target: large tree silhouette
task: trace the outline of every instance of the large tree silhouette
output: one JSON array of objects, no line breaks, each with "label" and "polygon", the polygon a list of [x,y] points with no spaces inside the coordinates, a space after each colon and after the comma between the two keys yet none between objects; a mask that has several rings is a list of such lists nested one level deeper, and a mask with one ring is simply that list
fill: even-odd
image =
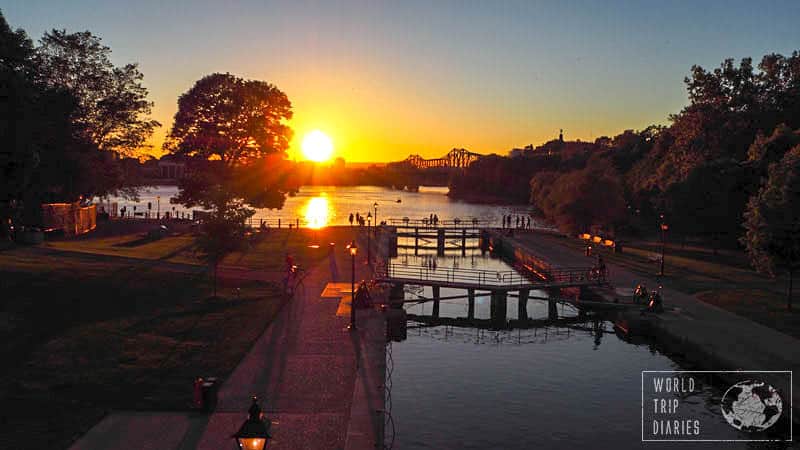
[{"label": "large tree silhouette", "polygon": [[[284,122],[292,117],[291,104],[286,95],[276,87],[264,81],[246,80],[233,75],[216,73],[198,80],[193,87],[179,98],[175,121],[164,147],[172,153],[186,157],[191,165],[188,175],[181,183],[177,202],[190,206],[201,206],[212,211],[219,217],[227,216],[229,209],[249,206],[276,208],[282,206],[287,190],[284,181],[284,157],[293,132]],[[236,213],[231,217],[242,217]]]},{"label": "large tree silhouette", "polygon": [[147,140],[160,124],[149,118],[153,104],[147,100],[148,91],[142,84],[143,76],[135,63],[117,67],[110,61],[111,49],[101,43],[101,39],[88,31],[72,33],[54,29],[43,36],[37,49],[37,79],[48,87],[64,89],[77,99],[77,106],[71,118],[82,134],[83,138],[101,150],[115,151],[121,154],[131,155],[145,146]]},{"label": "large tree silhouette", "polygon": [[188,175],[179,184],[179,195],[174,201],[190,206],[202,206],[212,214],[204,220],[197,241],[197,247],[210,265],[214,280],[214,294],[216,297],[216,276],[218,264],[225,254],[243,246],[246,220],[254,214],[252,207],[278,208],[282,206],[288,189],[288,181],[291,171],[285,167],[285,152],[291,137],[291,130],[284,122],[292,117],[291,104],[285,94],[268,82],[247,80],[228,74],[212,74],[197,81],[193,87],[179,98],[175,121],[164,147],[172,153],[186,158],[189,162]]}]

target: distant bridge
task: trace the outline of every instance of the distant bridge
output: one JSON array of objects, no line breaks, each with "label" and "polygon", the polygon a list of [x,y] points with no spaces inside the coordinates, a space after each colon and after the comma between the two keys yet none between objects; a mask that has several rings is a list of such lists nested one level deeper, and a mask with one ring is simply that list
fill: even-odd
[{"label": "distant bridge", "polygon": [[479,159],[482,155],[474,153],[462,148],[457,149],[455,148],[441,158],[425,159],[416,154],[411,155],[404,161],[417,168],[465,168]]}]

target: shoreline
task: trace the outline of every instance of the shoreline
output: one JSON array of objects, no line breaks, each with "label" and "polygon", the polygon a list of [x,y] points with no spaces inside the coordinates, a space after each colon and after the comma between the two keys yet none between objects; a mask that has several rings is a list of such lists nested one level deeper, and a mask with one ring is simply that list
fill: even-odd
[{"label": "shoreline", "polygon": [[470,203],[483,204],[494,204],[504,206],[511,206],[515,205],[522,206],[530,206],[528,203],[524,202],[510,200],[506,198],[489,194],[465,193],[455,193],[451,190],[445,195],[452,199]]}]

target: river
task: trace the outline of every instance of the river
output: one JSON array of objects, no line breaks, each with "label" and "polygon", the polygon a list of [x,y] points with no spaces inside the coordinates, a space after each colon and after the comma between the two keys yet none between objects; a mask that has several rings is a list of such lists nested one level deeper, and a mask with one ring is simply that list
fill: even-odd
[{"label": "river", "polygon": [[[471,203],[452,199],[446,195],[449,188],[435,187],[421,187],[419,192],[409,192],[371,186],[340,187],[336,186],[309,186],[301,188],[295,196],[287,197],[285,204],[281,210],[258,209],[253,219],[257,223],[263,219],[269,221],[273,227],[279,218],[283,226],[300,221],[300,226],[318,227],[348,224],[349,214],[358,212],[363,215],[376,214],[376,202],[379,222],[389,218],[401,219],[405,217],[412,219],[423,219],[435,213],[441,220],[459,218],[463,220],[474,217],[498,221],[504,215],[527,216],[533,211],[525,205],[514,206]],[[191,210],[169,202],[179,193],[176,186],[155,186],[141,189],[138,201],[115,197],[99,201],[101,205],[116,201],[118,209],[125,207],[129,216],[135,212],[143,216],[148,210],[151,216],[167,212],[180,214],[191,214]]]}]

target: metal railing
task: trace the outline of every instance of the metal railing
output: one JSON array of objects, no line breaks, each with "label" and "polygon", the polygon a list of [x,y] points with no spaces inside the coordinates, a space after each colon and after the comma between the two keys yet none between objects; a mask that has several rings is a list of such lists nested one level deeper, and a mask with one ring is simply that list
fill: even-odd
[{"label": "metal railing", "polygon": [[593,268],[586,267],[549,269],[545,274],[530,273],[524,274],[513,270],[499,271],[442,267],[414,266],[392,263],[375,270],[379,279],[412,282],[418,282],[438,284],[448,284],[456,286],[466,286],[479,288],[516,287],[534,287],[539,286],[546,287],[550,285],[561,286],[601,283],[605,281],[605,273]]},{"label": "metal railing", "polygon": [[425,218],[421,219],[412,219],[405,217],[403,218],[392,218],[386,219],[386,223],[391,226],[404,227],[435,228],[433,227],[444,228],[479,228],[489,226],[497,222],[493,220],[483,219],[473,217],[444,219],[433,222],[429,219]]}]

